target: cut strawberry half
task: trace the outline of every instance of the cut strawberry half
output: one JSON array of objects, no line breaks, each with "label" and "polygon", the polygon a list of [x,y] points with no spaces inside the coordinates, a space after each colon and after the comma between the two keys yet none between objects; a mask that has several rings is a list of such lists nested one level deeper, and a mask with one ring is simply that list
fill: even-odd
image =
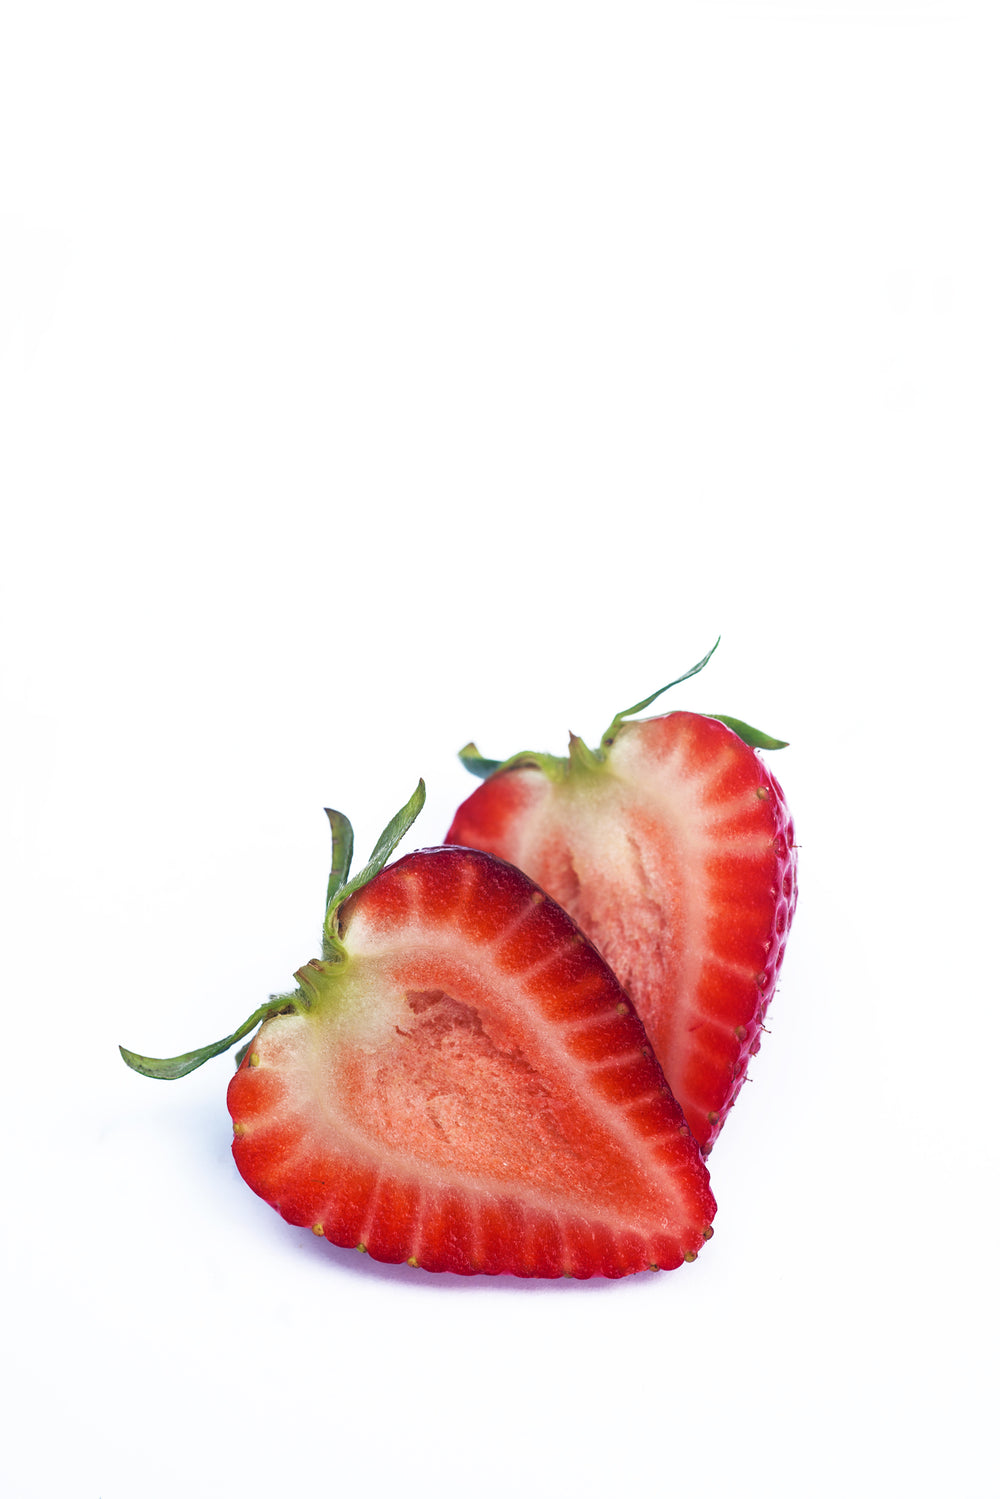
[{"label": "cut strawberry half", "polygon": [[567,915],[521,872],[485,852],[455,848],[423,850],[383,866],[423,802],[423,786],[387,829],[365,871],[346,884],[352,838],[347,820],[332,812],[335,848],[321,958],[299,969],[295,993],[276,997],[227,1040],[164,1063],[123,1053],[128,1064],[154,1077],[177,1077],[238,1040],[263,1020],[229,1087],[236,1164],[247,1183],[289,1221],[380,1260],[438,1271],[548,1277],[616,1276],[691,1260],[711,1233],[714,1203],[703,1163],[628,998],[606,963]]},{"label": "cut strawberry half", "polygon": [[[785,746],[736,719],[679,712],[629,723],[667,687],[617,716],[594,752],[572,735],[568,759],[526,752],[503,762],[484,760],[471,743],[461,754],[470,771],[488,779],[459,807],[446,841],[491,852],[520,867],[567,910],[600,950],[635,1002],[671,1088],[703,1150],[709,1151],[745,1078],[749,1059],[759,1048],[763,1020],[776,983],[796,898],[796,862],[791,821],[781,789],[756,751]],[[712,652],[678,682],[702,670]]]}]

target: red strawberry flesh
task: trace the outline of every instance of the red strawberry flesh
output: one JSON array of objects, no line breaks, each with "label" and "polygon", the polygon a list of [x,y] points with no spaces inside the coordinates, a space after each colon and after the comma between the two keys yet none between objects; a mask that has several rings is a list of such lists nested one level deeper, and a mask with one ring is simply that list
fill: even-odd
[{"label": "red strawberry flesh", "polygon": [[410,855],[389,866],[347,900],[340,913],[341,962],[311,963],[297,975],[310,1007],[266,1020],[229,1087],[236,1163],[248,1184],[289,1220],[383,1260],[466,1274],[616,1276],[692,1258],[709,1235],[714,1205],[703,1165],[628,998],[606,964],[569,918],[522,873],[484,853],[443,848]]},{"label": "red strawberry flesh", "polygon": [[792,826],[780,788],[755,750],[719,720],[679,711],[659,718],[618,724],[604,758],[576,751],[557,773],[527,762],[496,770],[458,810],[446,841],[491,852],[520,867],[570,913],[600,950],[634,1001],[669,1082],[701,1146],[710,1149],[745,1077],[776,982],[796,895]]}]

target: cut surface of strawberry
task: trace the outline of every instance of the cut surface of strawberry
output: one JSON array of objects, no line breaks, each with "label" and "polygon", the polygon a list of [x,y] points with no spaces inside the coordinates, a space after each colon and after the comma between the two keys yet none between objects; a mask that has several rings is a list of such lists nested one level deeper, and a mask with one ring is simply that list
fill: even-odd
[{"label": "cut surface of strawberry", "polygon": [[461,755],[471,770],[488,778],[457,811],[446,841],[491,852],[521,868],[569,912],[600,950],[635,1003],[675,1097],[702,1149],[709,1151],[745,1078],[749,1059],[759,1048],[763,1018],[774,991],[797,894],[792,824],[782,792],[757,750],[783,746],[738,720],[679,712],[645,720],[627,721],[658,695],[617,716],[595,752],[571,735],[569,758],[523,753],[506,762],[484,761],[472,744]]},{"label": "cut surface of strawberry", "polygon": [[[631,1004],[609,967],[564,911],[520,871],[481,850],[446,848],[419,851],[386,866],[375,855],[361,878],[345,883],[349,825],[333,813],[335,856],[322,956],[297,971],[298,990],[273,1000],[228,1089],[236,1164],[247,1183],[288,1221],[380,1260],[438,1271],[549,1277],[618,1276],[691,1260],[710,1235],[714,1204],[703,1163]],[[181,1075],[171,1065],[125,1056],[155,1077]]]}]

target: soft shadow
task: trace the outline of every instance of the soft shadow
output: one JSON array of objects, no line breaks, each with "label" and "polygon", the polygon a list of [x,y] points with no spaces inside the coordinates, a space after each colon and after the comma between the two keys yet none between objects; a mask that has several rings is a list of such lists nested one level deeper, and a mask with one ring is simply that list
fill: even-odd
[{"label": "soft shadow", "polygon": [[632,1287],[663,1278],[663,1272],[647,1272],[615,1279],[596,1276],[587,1280],[567,1279],[523,1278],[508,1274],[464,1276],[450,1272],[430,1272],[403,1264],[395,1265],[383,1263],[355,1250],[342,1249],[315,1235],[310,1230],[284,1225],[297,1251],[348,1276],[379,1282],[403,1285],[407,1288],[454,1295],[493,1293],[507,1295],[592,1295]]}]

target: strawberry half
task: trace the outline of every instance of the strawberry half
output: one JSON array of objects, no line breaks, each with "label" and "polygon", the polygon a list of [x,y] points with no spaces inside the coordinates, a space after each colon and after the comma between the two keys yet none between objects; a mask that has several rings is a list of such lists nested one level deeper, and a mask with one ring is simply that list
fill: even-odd
[{"label": "strawberry half", "polygon": [[[745,1078],[749,1057],[758,1051],[763,1020],[775,987],[797,894],[792,824],[781,789],[756,751],[785,747],[737,719],[680,712],[628,723],[668,688],[664,688],[616,717],[594,752],[571,734],[568,759],[525,752],[505,762],[483,760],[474,744],[460,752],[467,767],[487,780],[458,810],[446,841],[489,851],[520,867],[571,914],[605,957],[636,1005],[676,1099],[703,1151],[709,1151]],[[670,687],[703,669],[714,650]]]},{"label": "strawberry half", "polygon": [[385,868],[386,860],[423,804],[423,785],[389,826],[363,874],[346,884],[352,838],[347,820],[333,812],[334,856],[324,933],[324,956],[298,971],[296,992],[274,998],[225,1041],[164,1063],[122,1052],[127,1063],[150,1076],[178,1077],[261,1025],[229,1087],[236,1164],[247,1183],[289,1221],[377,1259],[440,1271],[547,1277],[616,1276],[690,1261],[710,1234],[714,1205],[704,1165],[628,999],[608,966],[568,916],[520,871],[484,852],[457,848],[420,850]]}]

